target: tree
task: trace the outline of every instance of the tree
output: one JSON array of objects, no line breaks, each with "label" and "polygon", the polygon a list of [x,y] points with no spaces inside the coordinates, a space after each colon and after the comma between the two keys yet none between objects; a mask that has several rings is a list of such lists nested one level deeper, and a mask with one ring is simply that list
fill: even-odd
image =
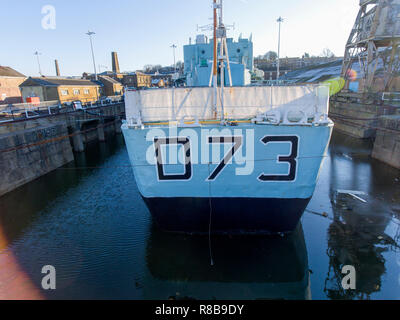
[{"label": "tree", "polygon": [[153,65],[149,64],[148,64],[144,66],[143,69],[144,72],[147,73],[151,72],[152,68],[153,70]]},{"label": "tree", "polygon": [[336,56],[334,54],[329,48],[325,48],[322,53],[322,57],[328,58],[332,58]]},{"label": "tree", "polygon": [[154,73],[158,71],[158,70],[162,68],[162,66],[160,65],[154,65],[148,64],[143,67],[143,71],[146,73]]},{"label": "tree", "polygon": [[273,51],[271,51],[267,52],[264,56],[264,60],[265,59],[272,61],[276,61],[278,57],[277,53]]},{"label": "tree", "polygon": [[310,58],[310,54],[308,53],[304,53],[303,58]]},{"label": "tree", "polygon": [[183,73],[184,67],[184,63],[182,61],[178,61],[177,63],[176,61],[176,67],[177,71],[180,71],[178,72]]}]

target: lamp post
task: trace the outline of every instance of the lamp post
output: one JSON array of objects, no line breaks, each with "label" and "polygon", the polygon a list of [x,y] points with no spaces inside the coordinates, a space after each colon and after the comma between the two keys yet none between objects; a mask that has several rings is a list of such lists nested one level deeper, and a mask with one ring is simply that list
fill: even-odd
[{"label": "lamp post", "polygon": [[279,17],[277,20],[277,21],[279,24],[279,28],[278,45],[278,54],[277,71],[277,79],[279,79],[280,75],[280,45],[281,29],[281,23],[285,21],[284,20],[282,17]]},{"label": "lamp post", "polygon": [[39,54],[40,55],[42,54],[37,51],[33,54],[36,55],[37,59],[37,60],[39,71],[40,76],[42,76],[41,67],[39,58]]},{"label": "lamp post", "polygon": [[176,58],[175,49],[178,47],[174,44],[170,46],[173,50],[174,64],[174,71],[176,74]]},{"label": "lamp post", "polygon": [[94,36],[95,32],[88,31],[86,34],[89,36],[91,47],[92,57],[94,69],[95,77],[96,82],[98,80],[96,66],[94,52],[93,47],[92,36],[93,34]]}]

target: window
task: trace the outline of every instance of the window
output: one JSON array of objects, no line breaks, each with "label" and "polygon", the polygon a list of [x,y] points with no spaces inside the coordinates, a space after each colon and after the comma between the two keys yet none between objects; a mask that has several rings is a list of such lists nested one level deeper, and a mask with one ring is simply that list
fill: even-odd
[{"label": "window", "polygon": [[61,95],[63,96],[67,96],[69,94],[68,90],[61,90]]},{"label": "window", "polygon": [[89,89],[84,89],[84,93],[85,95],[89,95]]},{"label": "window", "polygon": [[80,94],[80,90],[78,89],[73,89],[73,94],[75,95],[79,95]]}]

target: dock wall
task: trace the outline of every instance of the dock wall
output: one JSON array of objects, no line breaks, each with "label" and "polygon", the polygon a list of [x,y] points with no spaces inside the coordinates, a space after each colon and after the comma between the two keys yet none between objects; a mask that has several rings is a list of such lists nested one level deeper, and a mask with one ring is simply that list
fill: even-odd
[{"label": "dock wall", "polygon": [[345,92],[342,92],[332,98],[330,104],[330,116],[335,123],[335,129],[341,131],[346,134],[361,139],[374,139],[374,145],[372,153],[372,157],[388,164],[396,168],[400,169],[400,107],[397,102],[391,101],[382,101],[382,95],[363,93],[365,94]]},{"label": "dock wall", "polygon": [[378,117],[383,114],[382,106],[380,101],[365,97],[358,94],[353,94],[350,93],[346,94],[340,94],[331,98],[330,107],[330,116],[335,123],[335,129],[354,137],[363,139],[374,138],[376,135],[376,129],[378,122]]},{"label": "dock wall", "polygon": [[[1,174],[0,185],[0,196],[20,186],[37,178],[74,160],[74,157],[69,139],[58,139],[69,134],[66,123],[60,122],[52,123],[46,120],[37,120],[26,123],[22,123],[14,124],[11,132],[0,136],[0,170]],[[7,130],[3,126],[2,131]]]},{"label": "dock wall", "polygon": [[126,107],[122,103],[106,107],[102,107],[90,112],[82,111],[28,119],[0,124],[0,196],[5,194],[58,168],[74,160],[74,153],[83,152],[87,144],[96,141],[106,141],[109,135],[121,132],[121,117],[124,113]]},{"label": "dock wall", "polygon": [[386,163],[396,168],[400,169],[400,115],[395,116],[385,116],[380,118],[378,125],[377,133],[372,154],[372,157],[376,159]]}]

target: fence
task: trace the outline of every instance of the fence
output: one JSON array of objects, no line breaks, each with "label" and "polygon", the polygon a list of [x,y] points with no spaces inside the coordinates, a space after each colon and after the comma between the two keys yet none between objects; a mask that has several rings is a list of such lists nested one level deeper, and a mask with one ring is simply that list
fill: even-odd
[{"label": "fence", "polygon": [[400,102],[400,92],[383,92],[382,95],[382,99],[383,101],[396,102],[399,104]]},{"label": "fence", "polygon": [[251,83],[252,86],[282,86],[291,85],[295,83],[295,81],[293,80],[253,80]]},{"label": "fence", "polygon": [[42,103],[23,103],[4,105],[0,105],[0,123],[5,122],[10,122],[18,118],[33,118],[45,115],[50,115],[61,112],[73,111],[79,109],[87,109],[119,103],[123,102],[123,96],[113,96],[111,97],[102,97],[99,101],[79,100],[69,100],[62,103],[58,100],[41,102]]}]

